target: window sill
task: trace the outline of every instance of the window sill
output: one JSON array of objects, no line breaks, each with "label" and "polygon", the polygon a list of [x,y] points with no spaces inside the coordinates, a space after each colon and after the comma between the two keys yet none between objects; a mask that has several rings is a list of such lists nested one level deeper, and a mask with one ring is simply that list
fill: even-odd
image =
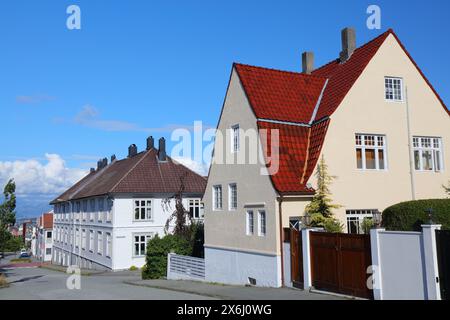
[{"label": "window sill", "polygon": [[142,222],[154,222],[154,220],[152,219],[150,220],[133,220],[133,222],[139,222],[137,223]]}]

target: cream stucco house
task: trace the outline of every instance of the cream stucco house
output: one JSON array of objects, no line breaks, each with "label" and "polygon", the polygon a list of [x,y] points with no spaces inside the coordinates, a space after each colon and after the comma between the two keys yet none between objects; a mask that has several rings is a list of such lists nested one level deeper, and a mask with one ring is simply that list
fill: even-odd
[{"label": "cream stucco house", "polygon": [[[354,29],[347,28],[342,31],[342,51],[337,59],[317,69],[313,68],[313,54],[303,53],[303,72],[289,72],[238,64],[233,65],[230,80],[218,126],[218,132],[228,139],[216,139],[213,161],[204,197],[205,211],[205,242],[206,276],[208,281],[267,286],[281,286],[283,282],[282,261],[282,229],[288,227],[290,221],[304,215],[304,209],[314,194],[314,173],[319,157],[324,156],[331,174],[338,177],[331,186],[334,202],[343,206],[335,212],[348,232],[359,232],[359,223],[365,216],[370,217],[375,210],[381,211],[392,204],[413,199],[440,198],[446,196],[442,187],[450,178],[450,113],[442,100],[403,46],[394,32],[389,30],[357,49]],[[252,131],[261,132],[265,130],[269,133],[259,140],[258,151],[263,153],[267,162],[278,162],[263,166],[259,163],[250,164],[249,137]],[[247,161],[238,161],[242,154]],[[279,156],[274,158],[272,153],[278,151]]]}]

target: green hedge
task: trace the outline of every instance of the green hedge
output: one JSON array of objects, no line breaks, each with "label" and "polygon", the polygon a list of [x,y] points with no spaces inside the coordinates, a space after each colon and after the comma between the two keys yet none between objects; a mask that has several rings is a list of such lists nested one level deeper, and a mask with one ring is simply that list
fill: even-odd
[{"label": "green hedge", "polygon": [[142,269],[142,279],[159,279],[166,276],[167,272],[167,258],[169,253],[172,252],[181,255],[190,255],[192,252],[192,248],[188,240],[178,236],[172,235],[167,235],[161,238],[157,235],[148,241],[146,259],[146,263]]},{"label": "green hedge", "polygon": [[432,219],[434,223],[442,225],[442,229],[450,229],[450,199],[431,199],[429,200],[422,200],[403,202],[392,206],[384,210],[382,216],[382,224],[387,230],[406,231],[421,231],[421,224],[427,224],[429,221],[428,213],[426,211],[431,208],[433,211]]}]

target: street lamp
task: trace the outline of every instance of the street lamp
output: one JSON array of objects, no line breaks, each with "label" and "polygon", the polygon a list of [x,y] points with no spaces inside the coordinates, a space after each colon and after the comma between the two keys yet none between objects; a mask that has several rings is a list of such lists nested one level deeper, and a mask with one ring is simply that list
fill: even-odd
[{"label": "street lamp", "polygon": [[433,210],[432,208],[428,208],[428,209],[424,211],[427,213],[429,220],[429,224],[432,225],[434,224],[433,219]]},{"label": "street lamp", "polygon": [[309,227],[311,222],[311,216],[307,213],[305,213],[305,215],[301,217],[302,226],[303,224],[305,227]]},{"label": "street lamp", "polygon": [[379,228],[381,225],[382,220],[382,216],[381,212],[377,209],[373,211],[373,220],[375,228]]}]

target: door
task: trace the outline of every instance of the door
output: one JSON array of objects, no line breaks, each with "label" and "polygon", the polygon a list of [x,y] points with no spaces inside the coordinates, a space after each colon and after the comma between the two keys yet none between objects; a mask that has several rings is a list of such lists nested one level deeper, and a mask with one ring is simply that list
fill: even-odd
[{"label": "door", "polygon": [[310,239],[312,284],[316,289],[350,295],[365,298],[373,298],[372,292],[367,286],[367,269],[371,264],[370,239],[368,235],[361,235],[319,232],[310,232]]},{"label": "door", "polygon": [[450,300],[450,231],[446,230],[436,230],[436,237],[437,253],[439,276],[439,280],[442,300]]},{"label": "door", "polygon": [[300,231],[294,228],[290,228],[290,237],[291,259],[291,278],[294,287],[298,288],[303,289],[303,265],[302,242],[302,236]]}]

